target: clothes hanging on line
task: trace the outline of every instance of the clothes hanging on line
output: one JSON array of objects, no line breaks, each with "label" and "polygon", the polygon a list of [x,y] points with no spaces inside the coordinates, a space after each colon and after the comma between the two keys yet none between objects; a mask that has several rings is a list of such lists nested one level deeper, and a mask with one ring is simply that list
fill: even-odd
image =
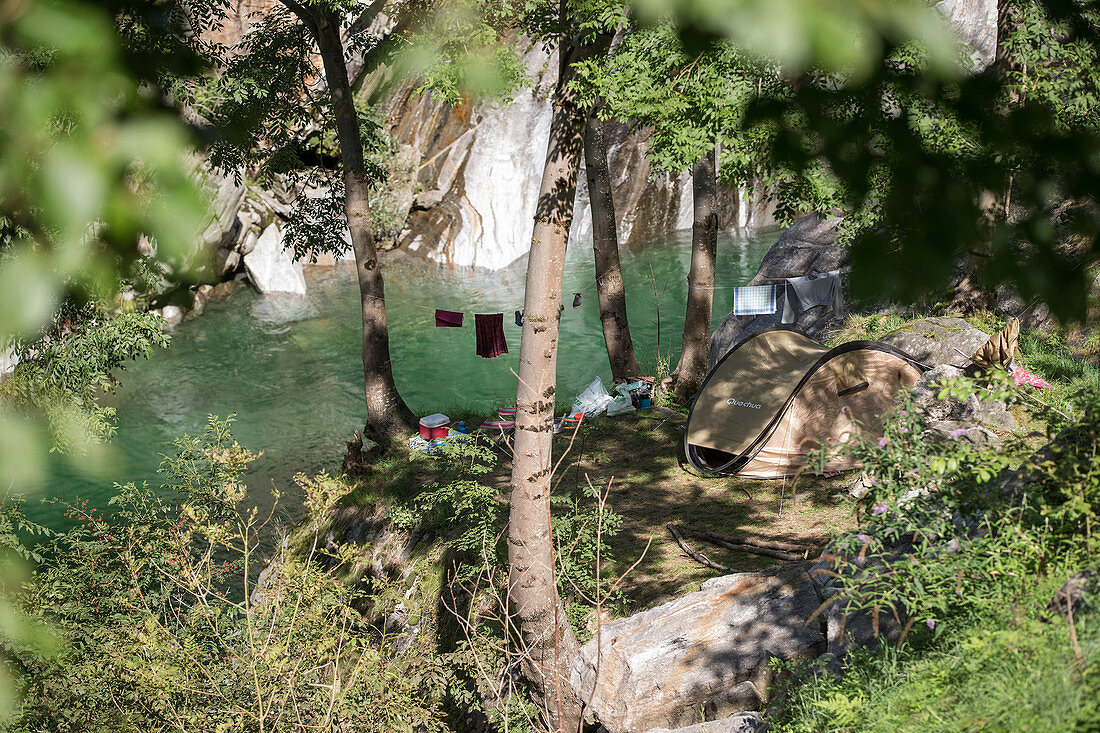
[{"label": "clothes hanging on line", "polygon": [[463,323],[463,313],[444,310],[436,309],[435,314],[435,323],[436,327],[461,327]]},{"label": "clothes hanging on line", "polygon": [[776,312],[775,291],[775,285],[759,285],[755,286],[742,286],[734,289],[734,315],[751,315],[770,314]]},{"label": "clothes hanging on line", "polygon": [[503,326],[503,312],[493,314],[475,314],[476,354],[486,358],[492,358],[508,352]]},{"label": "clothes hanging on line", "polygon": [[782,319],[783,324],[792,323],[795,319],[794,300],[796,296],[802,312],[816,306],[830,306],[834,315],[839,315],[842,310],[842,291],[839,269],[825,273],[785,279],[785,301]]}]

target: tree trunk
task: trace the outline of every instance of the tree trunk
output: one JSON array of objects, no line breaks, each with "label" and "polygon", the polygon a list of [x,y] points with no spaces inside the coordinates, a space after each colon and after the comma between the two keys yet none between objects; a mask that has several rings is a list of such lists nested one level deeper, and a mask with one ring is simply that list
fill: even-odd
[{"label": "tree trunk", "polygon": [[556,385],[556,367],[562,283],[568,233],[571,225],[583,134],[587,112],[568,85],[574,75],[573,64],[608,48],[602,37],[597,42],[580,45],[566,38],[559,49],[559,74],[527,270],[516,404],[517,408],[509,524],[510,601],[520,633],[525,659],[523,668],[551,730],[573,732],[581,725],[581,702],[568,683],[568,667],[580,648],[559,601],[556,587],[549,500],[552,467],[551,444]]},{"label": "tree trunk", "polygon": [[344,52],[336,13],[316,7],[307,10],[296,3],[289,6],[312,31],[321,55],[341,150],[346,197],[345,210],[349,225],[361,298],[362,329],[362,349],[367,417],[364,433],[366,437],[381,442],[416,430],[417,421],[401,397],[394,382],[389,349],[383,278],[379,263],[368,196],[371,183],[366,171],[357,114],[344,60]]},{"label": "tree trunk", "polygon": [[632,343],[627,317],[625,288],[620,266],[616,221],[603,123],[596,117],[599,101],[589,113],[584,135],[584,154],[592,217],[593,244],[596,284],[603,332],[613,379],[633,379],[641,374]]},{"label": "tree trunk", "polygon": [[[1011,171],[1005,171],[1003,188],[999,190],[987,188],[980,191],[978,198],[983,236],[965,256],[962,263],[962,278],[953,291],[951,307],[964,313],[991,309],[995,306],[996,294],[985,288],[981,279],[982,271],[992,252],[992,240],[996,227],[1007,217],[1006,204],[1010,191],[1012,178]],[[1007,82],[1008,75],[1015,67],[1015,60],[1009,55],[1005,39],[1013,31],[1010,3],[1001,1],[998,5],[997,33],[995,58],[985,73],[1003,84]],[[1010,106],[1015,106],[1022,102],[1018,92],[1010,88],[1006,102]]]},{"label": "tree trunk", "polygon": [[690,398],[700,387],[708,372],[709,364],[709,341],[715,271],[717,232],[715,149],[711,148],[693,167],[693,193],[694,215],[692,234],[692,250],[688,283],[687,303],[681,355],[675,371],[677,377],[674,391],[680,400]]}]

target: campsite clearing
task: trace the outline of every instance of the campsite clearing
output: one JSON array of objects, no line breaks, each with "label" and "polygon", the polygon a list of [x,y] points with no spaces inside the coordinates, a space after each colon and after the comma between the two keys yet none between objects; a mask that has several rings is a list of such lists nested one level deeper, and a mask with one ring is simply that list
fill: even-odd
[{"label": "campsite clearing", "polygon": [[[589,481],[602,492],[611,486],[606,505],[623,519],[618,533],[607,539],[616,576],[637,563],[621,584],[623,601],[614,611],[625,615],[698,588],[702,580],[724,574],[686,557],[665,525],[672,523],[684,532],[691,548],[733,572],[757,570],[782,562],[778,559],[725,548],[689,535],[704,532],[820,548],[831,535],[855,524],[843,489],[852,481],[851,473],[831,478],[808,476],[784,480],[760,480],[696,475],[688,470],[683,455],[684,413],[653,409],[612,417],[599,417],[581,426],[570,446],[571,433],[564,431],[554,438],[555,457],[564,456],[554,476],[553,491],[558,497],[585,490]],[[451,469],[447,460],[399,450],[368,468],[357,489],[346,496],[343,503],[362,507],[370,517],[387,505],[408,504],[431,483],[445,482]],[[506,505],[511,463],[501,459],[481,481],[497,490],[502,511]],[[463,415],[470,423],[477,424],[477,416]]]}]

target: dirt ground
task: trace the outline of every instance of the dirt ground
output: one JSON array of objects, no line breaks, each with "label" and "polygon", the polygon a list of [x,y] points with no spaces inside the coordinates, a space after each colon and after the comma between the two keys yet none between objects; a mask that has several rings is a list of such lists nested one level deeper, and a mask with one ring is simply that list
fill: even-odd
[{"label": "dirt ground", "polygon": [[[576,431],[555,435],[553,494],[566,497],[590,484],[606,496],[607,507],[623,519],[618,533],[606,539],[611,552],[611,569],[616,576],[626,573],[621,585],[622,599],[615,613],[627,614],[697,589],[703,580],[730,572],[759,570],[784,560],[724,548],[690,535],[695,531],[804,545],[816,551],[835,533],[855,524],[843,490],[853,479],[846,475],[828,479],[810,476],[768,481],[695,475],[686,465],[682,446],[685,415],[675,411],[656,408],[620,416],[596,418]],[[450,463],[401,449],[368,468],[359,479],[357,489],[343,499],[345,505],[367,507],[412,501],[425,487],[448,479]],[[479,478],[499,491],[502,520],[506,517],[511,461],[502,455],[489,474]],[[666,527],[671,522],[685,534],[688,546],[729,571],[710,568],[687,556]],[[470,414],[469,423],[477,425],[481,420]]]},{"label": "dirt ground", "polygon": [[[726,477],[714,478],[695,475],[686,464],[682,448],[684,416],[669,410],[654,409],[621,416],[598,418],[579,430],[569,449],[570,435],[555,436],[555,456],[566,455],[554,477],[554,492],[567,492],[590,481],[608,496],[607,503],[623,520],[620,532],[609,540],[618,574],[637,564],[622,582],[628,612],[652,606],[659,601],[697,589],[702,580],[724,574],[686,557],[665,525],[671,522],[685,532],[708,532],[821,547],[834,532],[855,524],[841,497],[852,476],[827,479],[809,476],[783,480],[755,480]],[[765,568],[782,560],[726,549],[689,536],[685,539],[689,546],[732,572]]]}]

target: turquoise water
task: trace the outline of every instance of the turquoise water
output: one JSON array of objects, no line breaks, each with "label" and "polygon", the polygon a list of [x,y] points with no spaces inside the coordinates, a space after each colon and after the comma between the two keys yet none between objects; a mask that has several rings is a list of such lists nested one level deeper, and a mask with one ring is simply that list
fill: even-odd
[{"label": "turquoise water", "polygon": [[[295,473],[338,469],[346,441],[364,422],[358,289],[350,265],[307,269],[307,297],[261,296],[248,289],[209,304],[201,317],[183,323],[174,333],[171,347],[119,373],[122,384],[116,399],[118,431],[112,443],[116,455],[110,480],[86,477],[59,463],[39,496],[83,499],[101,508],[114,493],[113,482],[144,481],[158,485],[157,468],[172,438],[201,431],[208,415],[237,415],[233,434],[242,445],[264,453],[255,463],[248,480],[254,503],[270,506],[269,491],[274,486],[282,492],[281,511],[288,522],[296,517]],[[461,406],[492,407],[515,395],[520,329],[514,325],[514,311],[522,307],[526,259],[495,273],[454,272],[401,256],[384,261],[392,357],[397,385],[410,407],[421,415]],[[632,337],[643,369],[652,372],[658,355],[674,364],[679,354],[690,252],[689,234],[684,233],[623,250],[622,259]],[[610,377],[599,317],[590,244],[574,247],[567,258],[558,368],[559,400],[576,394],[596,376]],[[732,307],[732,287],[749,281],[776,235],[744,239],[723,236],[719,242],[714,318],[716,324]],[[510,353],[492,360],[476,356],[472,314],[503,311]],[[58,504],[28,504],[30,518],[58,531],[70,525]],[[434,308],[466,312],[464,328],[434,328]],[[582,294],[581,307],[570,308],[574,291]]]}]

